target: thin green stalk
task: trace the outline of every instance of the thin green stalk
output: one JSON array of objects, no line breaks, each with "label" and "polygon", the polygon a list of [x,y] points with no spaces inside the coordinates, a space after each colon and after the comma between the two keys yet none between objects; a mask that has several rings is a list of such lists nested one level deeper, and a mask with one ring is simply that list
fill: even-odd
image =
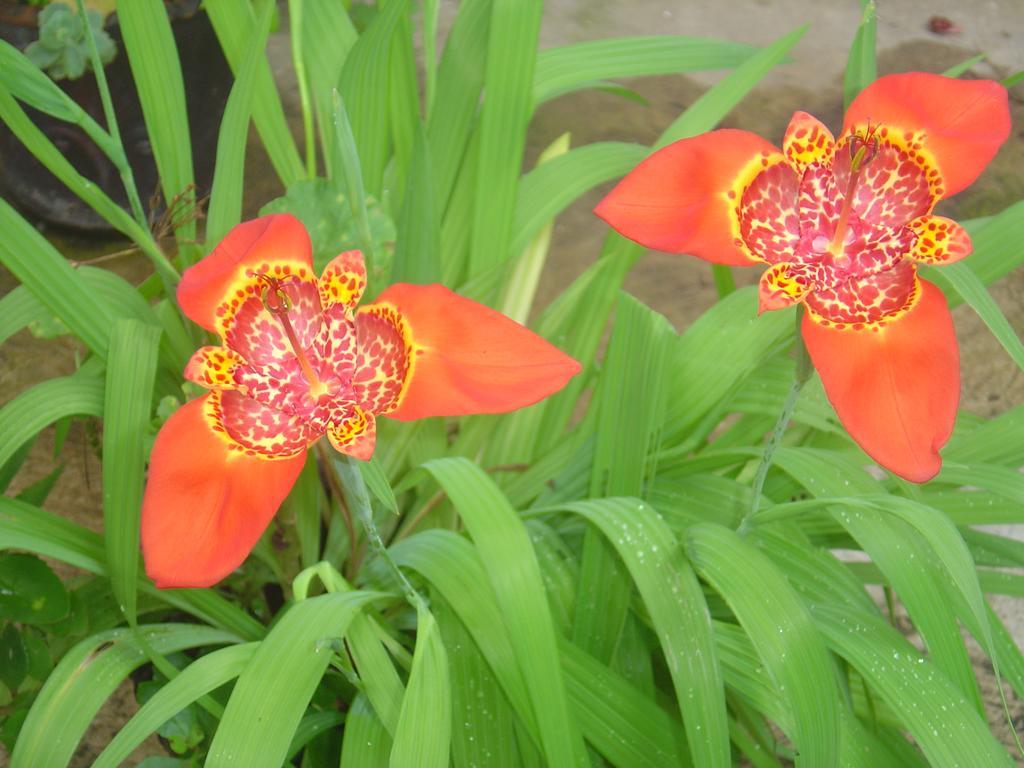
[{"label": "thin green stalk", "polygon": [[76,0],[80,19],[89,44],[90,56],[103,108],[108,130],[118,150],[117,157],[111,158],[117,166],[128,197],[133,216],[147,231],[149,225],[136,188],[133,175],[127,161],[106,78],[104,66],[100,59],[92,29],[88,21],[84,0]]},{"label": "thin green stalk", "polygon": [[333,120],[335,130],[336,148],[341,162],[347,199],[355,222],[358,243],[368,264],[373,264],[372,239],[366,204],[362,173],[351,125],[345,107],[338,90],[332,90]]},{"label": "thin green stalk", "polygon": [[800,329],[803,312],[803,306],[798,306],[796,316],[796,328],[795,341],[796,362],[794,379],[783,405],[782,409],[766,445],[752,485],[752,495],[750,507],[741,521],[737,531],[741,536],[749,532],[754,518],[758,513],[765,481],[775,453],[792,418],[801,390],[810,376],[813,369]]},{"label": "thin green stalk", "polygon": [[731,269],[728,265],[712,264],[712,273],[717,293],[719,300],[734,292],[736,287],[733,274]]},{"label": "thin green stalk", "polygon": [[103,65],[100,59],[94,36],[88,21],[83,0],[76,0],[80,19],[89,43],[90,57],[103,107],[108,131],[112,140],[106,153],[118,171],[127,195],[132,214],[139,228],[134,237],[136,243],[152,261],[164,284],[168,296],[173,295],[180,276],[153,238],[147,218],[137,191],[133,175],[125,153]]},{"label": "thin green stalk", "polygon": [[426,608],[426,603],[408,580],[389,553],[375,524],[368,491],[357,461],[350,457],[335,453],[331,463],[337,475],[344,493],[347,505],[362,527],[370,546],[388,567],[400,584],[408,602],[417,609]]},{"label": "thin green stalk", "polygon": [[436,50],[439,8],[439,0],[423,0],[423,47],[426,101],[426,114],[429,119],[436,90],[437,62]]},{"label": "thin green stalk", "polygon": [[302,26],[303,28],[303,0],[289,0],[289,20],[291,36],[293,64],[297,80],[302,113],[305,151],[306,172],[309,179],[314,179],[316,175],[316,161],[313,119],[307,74],[305,65]]}]

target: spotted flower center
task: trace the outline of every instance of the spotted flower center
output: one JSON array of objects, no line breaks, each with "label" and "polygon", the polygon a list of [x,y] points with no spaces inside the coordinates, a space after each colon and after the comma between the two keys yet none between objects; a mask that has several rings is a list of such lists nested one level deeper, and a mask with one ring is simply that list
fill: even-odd
[{"label": "spotted flower center", "polygon": [[409,347],[399,320],[369,312],[358,316],[353,311],[366,280],[360,261],[357,267],[343,263],[328,268],[318,283],[303,266],[278,263],[267,264],[242,276],[218,308],[218,329],[225,346],[205,347],[197,352],[186,371],[186,377],[213,390],[207,406],[212,429],[224,435],[233,449],[269,457],[291,457],[326,433],[341,451],[363,453],[372,449],[375,413],[386,413],[398,403],[409,368]]},{"label": "spotted flower center", "polygon": [[818,320],[839,325],[876,323],[904,311],[912,304],[918,291],[913,257],[920,234],[913,222],[929,214],[938,194],[938,177],[929,167],[919,143],[912,134],[896,134],[883,126],[852,132],[833,144],[829,135],[811,146],[798,130],[787,136],[789,155],[762,158],[761,167],[744,188],[738,204],[739,232],[743,244],[753,256],[771,265],[762,282],[762,306],[771,310],[803,301]]}]

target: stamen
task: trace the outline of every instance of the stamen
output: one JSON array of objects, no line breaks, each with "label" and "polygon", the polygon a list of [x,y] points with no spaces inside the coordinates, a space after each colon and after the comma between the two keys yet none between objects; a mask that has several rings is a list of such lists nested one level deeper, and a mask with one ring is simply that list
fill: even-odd
[{"label": "stamen", "polygon": [[296,335],[288,317],[288,312],[294,307],[291,299],[283,287],[284,281],[261,273],[253,275],[265,286],[262,298],[265,308],[279,320],[304,376],[309,384],[311,397],[316,398],[329,391],[327,386],[319,379],[308,360]]},{"label": "stamen", "polygon": [[843,261],[847,258],[844,251],[845,239],[847,234],[849,219],[857,183],[863,168],[871,162],[877,154],[878,142],[875,136],[877,126],[873,127],[869,125],[864,135],[854,135],[850,141],[850,150],[852,154],[850,165],[850,173],[842,207],[836,226],[835,233],[828,246],[828,250],[837,261]]}]

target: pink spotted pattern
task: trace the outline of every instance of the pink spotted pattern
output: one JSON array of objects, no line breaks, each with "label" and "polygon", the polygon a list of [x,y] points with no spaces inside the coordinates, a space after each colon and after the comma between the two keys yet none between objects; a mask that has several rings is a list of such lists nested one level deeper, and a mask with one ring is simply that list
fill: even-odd
[{"label": "pink spotted pattern", "polygon": [[[207,416],[214,431],[225,438],[231,450],[271,458],[293,457],[326,433],[338,449],[364,459],[372,453],[375,433],[375,415],[396,408],[406,384],[411,348],[400,316],[384,306],[359,315],[353,312],[365,286],[365,270],[359,252],[347,252],[330,264],[319,281],[304,267],[277,261],[240,275],[217,310],[217,328],[224,346],[199,348],[185,369],[186,378],[213,391],[207,401]],[[268,295],[268,284],[276,286],[287,295],[285,318],[302,356],[296,352],[282,316],[272,311],[278,298]]]},{"label": "pink spotted pattern", "polygon": [[761,309],[776,309],[803,301],[814,319],[826,325],[875,328],[912,307],[918,295],[915,261],[939,261],[953,246],[936,246],[937,237],[944,237],[942,244],[955,243],[957,255],[970,249],[958,230],[955,235],[930,213],[943,191],[942,178],[923,148],[921,136],[885,126],[858,126],[836,140],[815,118],[800,112],[791,121],[782,152],[747,181],[736,196],[735,215],[741,240],[753,256],[772,266],[761,281]]}]

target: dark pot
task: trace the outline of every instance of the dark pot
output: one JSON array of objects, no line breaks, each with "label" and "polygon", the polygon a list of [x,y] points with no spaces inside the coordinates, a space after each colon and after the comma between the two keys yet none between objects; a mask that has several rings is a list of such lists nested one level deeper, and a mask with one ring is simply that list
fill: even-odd
[{"label": "dark pot", "polygon": [[[233,77],[205,12],[199,9],[199,0],[165,2],[172,22],[172,29],[181,62],[192,145],[197,197],[208,193],[212,181],[218,130]],[[92,231],[110,230],[110,226],[38,162],[1,122],[0,125],[0,184],[6,196],[34,216],[49,223]],[[117,45],[118,54],[105,70],[126,153],[144,206],[159,189],[159,179],[116,15],[112,13],[104,26]],[[35,123],[83,176],[97,184],[107,195],[127,209],[127,200],[117,169],[78,127],[22,105]],[[38,37],[37,21],[38,8],[10,4],[0,0],[0,36],[22,50]],[[94,75],[90,71],[77,80],[59,80],[57,84],[102,125],[106,124]],[[162,199],[155,212],[164,209]]]}]

